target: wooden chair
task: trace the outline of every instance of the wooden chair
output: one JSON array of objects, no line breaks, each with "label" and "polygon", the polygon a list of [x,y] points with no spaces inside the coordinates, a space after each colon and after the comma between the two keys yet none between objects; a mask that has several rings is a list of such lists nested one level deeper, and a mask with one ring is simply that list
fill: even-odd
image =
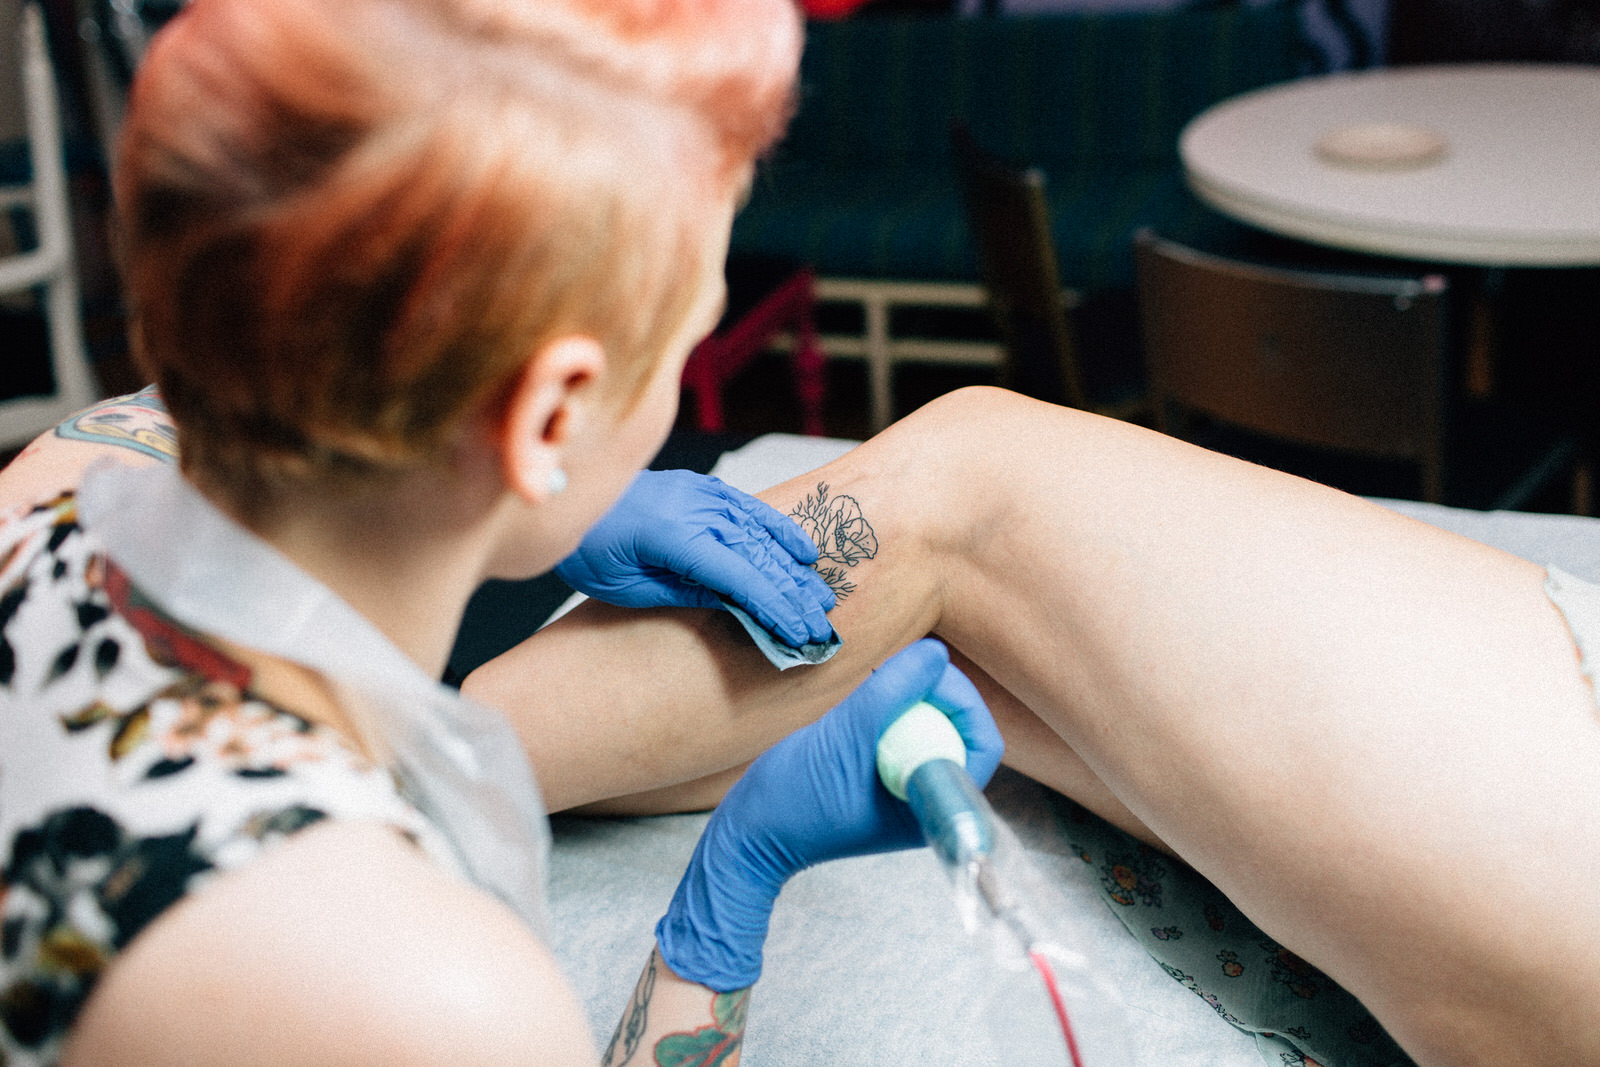
[{"label": "wooden chair", "polygon": [[[0,449],[19,445],[100,397],[86,351],[76,270],[57,86],[46,43],[43,15],[35,1],[23,4],[20,27],[20,66],[28,141],[28,178],[23,184],[0,186],[0,208],[24,214],[31,220],[20,250],[0,258],[0,294],[37,293],[47,327],[50,379],[41,392],[32,389],[0,401]],[[15,382],[29,376],[15,361],[32,353],[13,350],[0,355],[10,365],[4,375]]]},{"label": "wooden chair", "polygon": [[1600,63],[1600,23],[1593,0],[1401,0],[1388,4],[1386,33],[1389,65],[1429,64],[1447,62],[1543,62]]},{"label": "wooden chair", "polygon": [[1000,369],[1000,384],[1035,397],[1118,418],[1138,418],[1147,410],[1138,381],[1102,382],[1086,371],[1069,314],[1076,297],[1061,286],[1043,170],[1013,166],[979,146],[965,127],[958,124],[951,128],[951,141],[968,222],[991,314],[1006,350]]},{"label": "wooden chair", "polygon": [[1193,249],[1144,230],[1135,237],[1139,298],[1151,394],[1157,427],[1176,436],[1369,495],[1405,497],[1466,507],[1519,508],[1564,476],[1573,477],[1578,442],[1508,404],[1467,399],[1458,385],[1459,368],[1452,342],[1451,286],[1445,275],[1332,272],[1242,261]]}]

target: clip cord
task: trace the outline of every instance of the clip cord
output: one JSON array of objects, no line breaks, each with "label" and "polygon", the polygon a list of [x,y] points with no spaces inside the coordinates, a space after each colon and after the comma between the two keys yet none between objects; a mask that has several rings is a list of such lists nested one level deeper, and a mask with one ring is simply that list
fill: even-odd
[{"label": "clip cord", "polygon": [[878,746],[878,769],[885,786],[893,795],[908,802],[931,846],[947,865],[975,867],[975,884],[988,910],[1010,930],[1043,981],[1073,1067],[1085,1067],[1063,995],[1053,969],[1038,940],[1022,920],[1017,900],[997,880],[992,859],[994,813],[964,766],[965,751],[961,738],[945,714],[925,701],[914,706],[888,728]]}]

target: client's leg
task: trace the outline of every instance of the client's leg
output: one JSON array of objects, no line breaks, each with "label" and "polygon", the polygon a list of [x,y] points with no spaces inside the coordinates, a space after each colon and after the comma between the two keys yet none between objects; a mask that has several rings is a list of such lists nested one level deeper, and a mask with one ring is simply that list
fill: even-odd
[{"label": "client's leg", "polygon": [[920,432],[913,421],[890,431],[818,472],[761,494],[784,512],[797,512],[823,544],[823,559],[840,598],[831,618],[845,640],[842,649],[831,662],[779,672],[769,664],[732,617],[723,612],[619,609],[592,601],[468,677],[462,690],[511,713],[528,747],[549,805],[558,809],[680,783],[744,764],[792,729],[816,718],[850,692],[891,653],[932,631],[943,612],[942,560],[947,525],[939,521],[941,486],[928,456],[916,456]]},{"label": "client's leg", "polygon": [[971,391],[934,404],[817,474],[762,494],[780,508],[819,518],[841,579],[855,585],[835,613],[846,647],[831,664],[778,674],[719,616],[589,611],[486,668],[468,687],[516,714],[554,805],[678,782],[736,764],[839,699],[886,653],[931,629],[1021,702],[995,693],[1015,764],[1147,837],[1151,832],[1216,882],[1267,931],[1341,980],[1421,1059],[1442,1062],[1549,1060],[1559,1043],[1578,1062],[1599,1058],[1586,1007],[1600,1001],[1600,844],[1591,830],[1600,814],[1600,726],[1561,617],[1543,596],[1539,569],[1341,495],[1205,453],[1139,429],[989,391]]},{"label": "client's leg", "polygon": [[[1351,988],[1423,1061],[1515,1063],[1600,1062],[1600,1034],[1584,1005],[1600,1003],[1600,723],[1563,619],[1543,594],[1541,569],[1341,495],[1116,425],[1067,431],[1058,412],[991,397],[967,415],[975,425],[1004,426],[1001,462],[974,461],[953,476],[991,488],[990,539],[959,557],[937,629],[1056,730],[1119,798],[1168,845],[1212,879],[1261,926]],[[975,458],[994,436],[972,433]]]}]

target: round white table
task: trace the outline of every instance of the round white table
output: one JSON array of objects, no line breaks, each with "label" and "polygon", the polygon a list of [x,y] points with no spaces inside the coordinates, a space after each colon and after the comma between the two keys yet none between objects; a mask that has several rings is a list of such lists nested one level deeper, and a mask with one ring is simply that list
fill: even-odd
[{"label": "round white table", "polygon": [[[1393,68],[1309,78],[1244,94],[1215,105],[1192,121],[1180,137],[1180,152],[1189,182],[1199,197],[1220,212],[1266,230],[1311,242],[1360,252],[1488,267],[1600,265],[1600,67],[1558,65],[1491,64]],[[1352,158],[1364,145],[1377,148],[1377,160]]]}]

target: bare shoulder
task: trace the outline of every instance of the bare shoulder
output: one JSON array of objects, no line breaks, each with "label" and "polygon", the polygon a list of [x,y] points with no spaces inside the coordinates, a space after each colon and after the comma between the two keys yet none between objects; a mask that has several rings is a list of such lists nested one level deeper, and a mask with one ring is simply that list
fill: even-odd
[{"label": "bare shoulder", "polygon": [[75,414],[29,443],[0,473],[0,510],[34,504],[76,487],[88,466],[106,456],[132,465],[175,461],[177,451],[175,427],[154,387],[132,394],[108,399]]},{"label": "bare shoulder", "polygon": [[198,1067],[341,1063],[393,1067],[450,1062],[463,1065],[593,1064],[598,1060],[585,1017],[549,952],[510,910],[437,868],[389,828],[374,823],[335,822],[304,831],[241,870],[224,875],[153,923],[105,973],[90,1000],[63,1061],[66,1066],[176,1063]]}]

